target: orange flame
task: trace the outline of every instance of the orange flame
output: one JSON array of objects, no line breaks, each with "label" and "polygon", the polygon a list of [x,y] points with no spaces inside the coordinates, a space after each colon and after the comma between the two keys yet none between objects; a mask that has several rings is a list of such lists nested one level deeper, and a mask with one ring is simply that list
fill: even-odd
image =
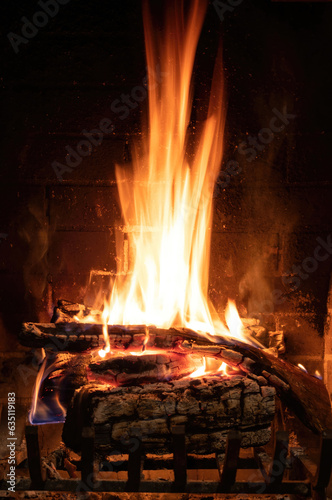
[{"label": "orange flame", "polygon": [[[145,41],[148,67],[153,68],[159,65],[163,78],[160,85],[149,81],[149,114],[148,125],[143,131],[143,139],[134,146],[132,171],[117,166],[116,173],[122,211],[126,225],[137,229],[128,233],[129,242],[134,254],[127,278],[116,276],[109,301],[104,308],[103,320],[105,324],[142,324],[160,327],[182,326],[213,334],[216,329],[224,328],[219,320],[212,319],[216,314],[207,297],[213,188],[221,164],[224,121],[221,60],[219,55],[213,80],[207,120],[195,138],[196,144],[194,155],[189,155],[189,139],[188,129],[192,103],[191,81],[196,48],[206,9],[206,1],[194,0],[185,20],[182,2],[172,4],[166,16],[165,35],[163,39],[155,39],[155,31],[146,2],[144,8]],[[105,333],[106,349],[108,337]]]}]

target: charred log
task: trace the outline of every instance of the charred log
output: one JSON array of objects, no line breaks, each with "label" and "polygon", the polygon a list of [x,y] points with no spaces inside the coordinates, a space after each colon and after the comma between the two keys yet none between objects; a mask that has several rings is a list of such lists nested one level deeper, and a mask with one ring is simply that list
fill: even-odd
[{"label": "charred log", "polygon": [[103,385],[90,385],[77,391],[68,410],[63,432],[63,438],[66,445],[76,451],[80,451],[82,426],[93,426],[96,434],[96,447],[99,452],[107,454],[119,449],[125,453],[137,442],[141,442],[148,453],[168,453],[172,452],[171,435],[172,426],[179,424],[186,424],[187,452],[200,454],[224,451],[227,435],[230,429],[237,429],[242,432],[242,447],[263,445],[270,440],[270,424],[275,414],[275,389],[247,376],[237,375],[231,377],[211,376],[200,379],[184,379],[167,383],[147,384],[141,387],[126,387],[108,388]]},{"label": "charred log", "polygon": [[54,360],[50,357],[47,365],[49,374],[43,382],[40,391],[41,396],[55,390],[59,393],[60,403],[66,407],[69,405],[76,389],[83,387],[90,383],[105,384],[106,387],[132,385],[138,385],[179,379],[187,376],[196,370],[196,364],[202,365],[202,358],[185,354],[172,353],[136,355],[125,356],[118,354],[110,359],[102,360],[97,353],[90,352],[82,354],[59,353]]}]

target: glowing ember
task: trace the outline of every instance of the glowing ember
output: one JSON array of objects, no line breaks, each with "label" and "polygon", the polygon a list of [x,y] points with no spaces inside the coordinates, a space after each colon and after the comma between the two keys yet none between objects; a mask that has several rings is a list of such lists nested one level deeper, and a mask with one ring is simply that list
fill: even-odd
[{"label": "glowing ember", "polygon": [[307,373],[308,373],[307,370],[302,364],[298,363],[298,367],[303,371]]}]

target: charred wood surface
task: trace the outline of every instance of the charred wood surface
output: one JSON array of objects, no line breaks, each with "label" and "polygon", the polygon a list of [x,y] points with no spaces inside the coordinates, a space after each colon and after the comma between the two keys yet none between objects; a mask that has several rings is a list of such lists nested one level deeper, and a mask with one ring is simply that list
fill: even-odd
[{"label": "charred wood surface", "polygon": [[90,383],[104,384],[110,386],[138,385],[179,379],[188,375],[195,371],[196,367],[194,363],[202,364],[202,358],[193,357],[187,354],[168,353],[158,354],[147,354],[143,356],[136,355],[124,356],[118,355],[109,359],[103,360],[91,352],[78,354],[58,353],[54,361],[50,358],[48,366],[53,363],[50,373],[42,384],[46,390],[50,387],[57,387],[63,403],[68,404],[73,396],[74,391]]},{"label": "charred wood surface", "polygon": [[143,356],[136,355],[116,357],[101,361],[100,360],[90,363],[88,367],[88,377],[90,381],[99,382],[104,382],[118,386],[129,385],[137,385],[145,383],[173,380],[187,376],[195,370],[195,366],[188,355],[184,354],[170,353],[165,352],[165,354],[147,354]]},{"label": "charred wood surface", "polygon": [[[184,379],[167,383],[147,384],[141,387],[137,386],[109,388],[103,385],[90,385],[77,391],[68,412],[63,432],[63,438],[66,446],[80,452],[80,434],[83,426],[89,425],[94,427],[96,436],[96,447],[100,452],[109,453],[115,450],[126,451],[139,443],[143,444],[147,453],[172,453],[171,429],[174,425],[185,424],[186,430],[187,452],[200,454],[224,451],[227,435],[230,429],[237,429],[241,431],[242,438],[241,447],[256,446],[264,444],[270,440],[270,424],[275,414],[275,389],[245,375],[235,375],[230,378],[218,376],[208,376],[201,379]],[[84,413],[85,421],[81,420]]]},{"label": "charred wood surface", "polygon": [[[283,402],[311,429],[315,432],[321,433],[326,429],[332,429],[331,405],[327,390],[322,382],[291,364],[272,355],[264,349],[259,349],[234,339],[225,336],[205,337],[191,330],[174,328],[167,330],[152,327],[148,328],[148,340],[146,333],[146,327],[142,326],[129,327],[108,325],[108,333],[112,349],[119,349],[142,350],[143,346],[163,348],[179,353],[190,352],[205,356],[210,356],[234,366],[238,366],[244,371],[258,375],[262,375],[268,379],[270,385],[274,386]],[[24,323],[21,338],[22,344],[34,347],[49,347],[55,349],[73,351],[85,350],[89,348],[103,346],[102,325],[98,324],[70,323],[44,324]]]}]

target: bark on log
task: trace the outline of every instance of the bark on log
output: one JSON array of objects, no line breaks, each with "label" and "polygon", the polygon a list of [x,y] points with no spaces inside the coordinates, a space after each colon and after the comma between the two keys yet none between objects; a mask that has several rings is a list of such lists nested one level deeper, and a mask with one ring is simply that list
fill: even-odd
[{"label": "bark on log", "polygon": [[[100,385],[90,385],[77,391],[68,410],[63,432],[63,438],[66,445],[76,451],[80,451],[82,425],[94,426],[96,438],[96,447],[99,452],[108,454],[117,449],[125,452],[137,442],[141,440],[147,453],[172,453],[171,432],[172,426],[179,424],[186,424],[187,452],[202,454],[224,451],[228,432],[234,427],[242,432],[242,447],[257,446],[267,443],[270,438],[270,424],[275,414],[275,389],[259,383],[247,376],[235,375],[230,378],[219,376],[208,376],[201,379],[184,379],[167,383],[147,384],[141,387],[119,387],[110,389]],[[83,414],[87,417],[84,423],[81,418]]]},{"label": "bark on log", "polygon": [[[321,433],[327,429],[332,429],[332,423],[330,399],[324,384],[319,380],[287,362],[275,357],[263,349],[259,349],[234,339],[222,336],[207,338],[191,330],[173,328],[166,330],[149,327],[149,337],[147,342],[146,327],[142,326],[129,327],[108,325],[108,333],[112,349],[130,349],[130,351],[141,350],[143,346],[164,348],[176,352],[194,352],[219,359],[231,365],[241,367],[244,371],[268,377],[269,383],[276,388],[281,399],[303,422],[307,426],[316,433]],[[42,324],[24,323],[20,341],[25,345],[36,347],[47,347],[78,351],[93,347],[103,346],[102,325],[78,323],[62,324]]]},{"label": "bark on log", "polygon": [[[280,353],[285,352],[284,334],[283,331],[275,331],[275,320],[271,322],[271,318],[265,318],[265,326],[261,324],[261,320],[254,318],[240,318],[244,328],[243,331],[244,335],[252,339],[255,345],[255,339],[266,348],[274,348]],[[99,310],[95,310],[88,306],[79,303],[75,303],[65,300],[58,300],[57,307],[54,308],[54,312],[51,321],[53,323],[74,323],[78,321],[87,323],[89,318],[90,323],[102,323],[102,312]],[[257,345],[257,347],[261,347],[261,345]]]}]

